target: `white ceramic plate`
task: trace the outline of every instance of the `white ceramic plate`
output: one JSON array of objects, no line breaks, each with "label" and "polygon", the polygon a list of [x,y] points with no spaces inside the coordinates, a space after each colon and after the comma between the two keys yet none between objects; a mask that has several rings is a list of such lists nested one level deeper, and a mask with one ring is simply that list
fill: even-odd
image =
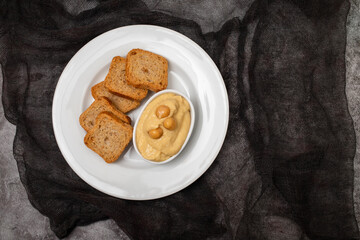
[{"label": "white ceramic plate", "polygon": [[[191,184],[207,170],[216,157],[223,143],[227,130],[229,114],[228,96],[221,74],[212,60],[202,48],[185,36],[172,30],[161,27],[148,25],[133,25],[119,28],[109,31],[93,39],[78,51],[67,65],[59,79],[53,99],[53,126],[57,142],[64,157],[72,169],[86,182],[98,190],[115,197],[134,200],[146,200],[164,197],[179,191]],[[125,56],[132,48],[141,48],[164,56],[169,61],[168,84],[168,89],[174,89],[186,95],[193,103],[196,114],[196,119],[192,135],[183,151],[171,162],[161,165],[156,165],[143,161],[134,149],[132,141],[116,163],[108,164],[94,152],[86,147],[83,141],[86,132],[80,125],[78,120],[80,115],[93,101],[90,90],[92,86],[105,79],[111,61],[114,56]],[[134,122],[138,117],[141,107],[128,114]],[[142,104],[153,95],[149,94]]]}]

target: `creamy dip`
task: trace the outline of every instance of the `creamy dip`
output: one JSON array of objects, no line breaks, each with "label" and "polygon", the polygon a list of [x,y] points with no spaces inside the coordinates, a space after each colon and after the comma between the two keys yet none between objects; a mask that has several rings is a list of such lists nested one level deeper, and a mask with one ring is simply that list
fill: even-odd
[{"label": "creamy dip", "polygon": [[[164,93],[152,100],[147,106],[140,117],[136,130],[136,141],[137,147],[142,156],[146,159],[158,162],[166,160],[179,152],[187,137],[189,131],[191,119],[190,112],[190,106],[186,99],[174,93]],[[166,117],[160,117],[156,113],[159,107],[166,108],[167,106],[170,111]],[[161,136],[156,138],[152,137],[151,132],[153,130],[160,130]],[[166,123],[169,122],[176,124],[170,130]],[[166,121],[164,127],[164,121]]]}]

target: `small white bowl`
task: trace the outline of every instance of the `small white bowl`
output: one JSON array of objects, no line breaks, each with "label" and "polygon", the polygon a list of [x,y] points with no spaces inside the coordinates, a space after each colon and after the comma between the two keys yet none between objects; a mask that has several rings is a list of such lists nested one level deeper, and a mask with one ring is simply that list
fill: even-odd
[{"label": "small white bowl", "polygon": [[[177,157],[182,151],[185,147],[191,135],[194,126],[195,118],[195,112],[194,107],[192,103],[188,97],[178,91],[167,89],[169,90],[164,90],[159,92],[155,94],[146,102],[141,111],[135,123],[133,131],[133,144],[136,151],[141,157],[143,160],[149,162],[153,164],[162,164],[167,163],[171,161]],[[191,119],[190,126],[188,133],[183,145],[182,146],[178,153],[166,160],[165,161],[157,162],[146,159],[142,156],[137,147],[136,140],[136,131],[139,120],[143,112],[150,102],[160,95],[161,95],[167,93],[174,93],[181,96],[186,99],[190,106],[190,115]]]}]

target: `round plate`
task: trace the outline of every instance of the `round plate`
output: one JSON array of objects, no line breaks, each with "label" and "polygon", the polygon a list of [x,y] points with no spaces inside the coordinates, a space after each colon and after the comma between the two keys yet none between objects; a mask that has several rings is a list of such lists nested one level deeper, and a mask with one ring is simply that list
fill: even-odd
[{"label": "round plate", "polygon": [[[87,183],[100,191],[115,197],[134,200],[146,200],[159,198],[167,196],[183,189],[200,177],[209,167],[216,157],[223,143],[227,130],[229,114],[229,108],[227,92],[221,75],[215,64],[205,51],[194,42],[182,34],[162,27],[147,25],[134,25],[119,28],[109,31],[93,39],[78,51],[67,65],[59,79],[54,96],[52,113],[55,136],[60,149],[64,157],[72,169]],[[133,48],[140,48],[164,56],[169,62],[168,77],[168,89],[175,89],[187,96],[193,103],[196,114],[196,119],[192,135],[184,150],[171,162],[161,165],[156,165],[143,161],[134,149],[132,141],[116,162],[109,164],[94,152],[86,147],[83,140],[86,133],[79,123],[79,117],[93,101],[91,94],[91,87],[97,83],[104,80],[109,68],[113,56],[125,56]],[[138,116],[142,106],[128,113],[134,123]],[[142,105],[153,93],[149,92],[147,98],[142,101]]]}]

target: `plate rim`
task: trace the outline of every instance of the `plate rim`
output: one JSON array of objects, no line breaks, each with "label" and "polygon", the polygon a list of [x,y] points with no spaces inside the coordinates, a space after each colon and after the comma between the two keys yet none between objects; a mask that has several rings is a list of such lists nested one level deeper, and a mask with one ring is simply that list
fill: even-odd
[{"label": "plate rim", "polygon": [[[55,139],[60,150],[65,160],[74,172],[86,183],[97,190],[108,195],[121,199],[128,200],[142,201],[158,199],[166,197],[185,189],[201,177],[209,168],[215,160],[219,153],[224,143],[227,133],[229,122],[229,99],[225,83],[220,71],[212,59],[204,49],[199,46],[196,42],[179,32],[165,27],[148,24],[136,24],[132,25],[128,25],[120,27],[104,32],[93,38],[80,48],[71,58],[63,70],[56,85],[53,98],[52,109],[52,122]],[[224,96],[225,110],[225,124],[223,133],[220,139],[218,135],[221,144],[218,145],[217,149],[213,149],[212,153],[210,156],[211,160],[206,162],[203,168],[199,169],[198,174],[185,184],[179,185],[171,191],[165,193],[157,194],[156,196],[150,197],[139,198],[128,196],[121,196],[113,192],[102,189],[89,180],[90,179],[103,183],[102,181],[88,173],[85,170],[81,171],[81,166],[67,159],[69,154],[72,155],[69,149],[64,147],[63,143],[59,144],[60,140],[66,144],[65,140],[61,133],[62,129],[61,125],[56,121],[58,113],[54,110],[57,105],[62,106],[61,98],[59,98],[61,82],[75,60],[76,56],[83,52],[85,48],[95,41],[99,38],[104,36],[126,28],[144,28],[142,27],[149,28],[159,29],[181,38],[201,52],[207,57],[214,70],[220,79],[221,90]]]}]

